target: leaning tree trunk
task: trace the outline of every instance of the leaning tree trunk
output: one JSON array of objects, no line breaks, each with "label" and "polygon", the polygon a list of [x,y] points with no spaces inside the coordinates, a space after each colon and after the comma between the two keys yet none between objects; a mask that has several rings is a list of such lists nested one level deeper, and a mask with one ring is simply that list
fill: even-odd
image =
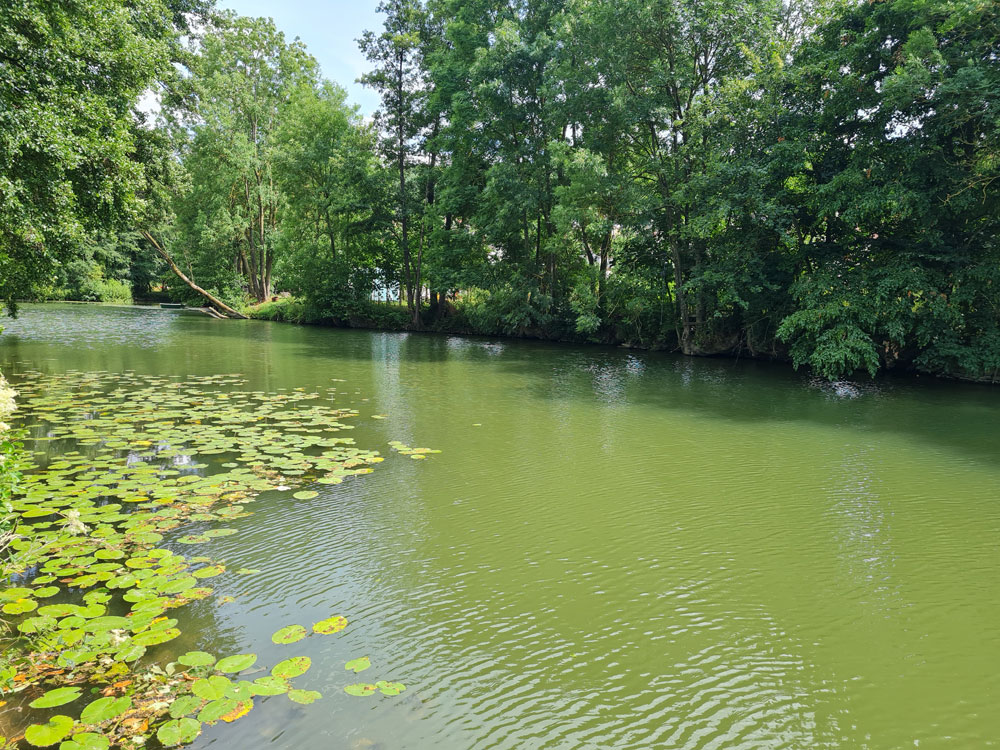
[{"label": "leaning tree trunk", "polygon": [[143,230],[141,233],[154,247],[159,255],[167,262],[173,272],[193,290],[203,297],[215,308],[223,313],[236,318],[246,319],[246,316],[226,304],[207,291],[196,284],[184,274],[171,257],[156,241],[151,234]]}]

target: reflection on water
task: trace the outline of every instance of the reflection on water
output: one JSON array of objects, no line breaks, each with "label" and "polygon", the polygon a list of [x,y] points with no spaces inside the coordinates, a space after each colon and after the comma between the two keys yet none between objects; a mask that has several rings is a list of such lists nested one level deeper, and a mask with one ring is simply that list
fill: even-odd
[{"label": "reflection on water", "polygon": [[[318,485],[312,500],[256,503],[254,515],[236,522],[241,533],[212,542],[212,554],[263,572],[219,586],[235,602],[211,609],[197,604],[184,631],[194,648],[257,652],[264,664],[287,655],[269,637],[280,626],[343,613],[352,624],[336,637],[301,642],[314,663],[309,684],[327,697],[310,707],[273,697],[235,725],[209,728],[196,745],[369,750],[591,750],[647,748],[763,750],[997,747],[1000,725],[994,699],[1000,692],[1000,540],[999,392],[984,388],[894,380],[854,398],[841,398],[782,366],[516,341],[334,330],[204,318],[170,311],[28,305],[0,340],[0,364],[16,384],[19,369],[125,371],[179,376],[239,372],[257,389],[313,388],[362,413],[352,436],[360,446],[389,453],[378,473],[339,485]],[[344,661],[368,654],[373,679],[400,679],[410,687],[398,700],[344,696]],[[430,461],[413,461],[386,450],[392,439],[443,450]]]}]

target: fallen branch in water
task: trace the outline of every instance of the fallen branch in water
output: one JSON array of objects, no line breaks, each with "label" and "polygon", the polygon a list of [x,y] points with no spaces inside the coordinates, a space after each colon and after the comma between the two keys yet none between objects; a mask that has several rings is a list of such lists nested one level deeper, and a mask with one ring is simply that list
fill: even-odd
[{"label": "fallen branch in water", "polygon": [[241,313],[220,300],[213,295],[196,284],[186,276],[172,258],[156,241],[149,232],[141,229],[141,234],[151,243],[158,253],[168,264],[173,272],[193,290],[205,298],[220,313],[220,317],[233,317],[243,319],[248,318]]}]

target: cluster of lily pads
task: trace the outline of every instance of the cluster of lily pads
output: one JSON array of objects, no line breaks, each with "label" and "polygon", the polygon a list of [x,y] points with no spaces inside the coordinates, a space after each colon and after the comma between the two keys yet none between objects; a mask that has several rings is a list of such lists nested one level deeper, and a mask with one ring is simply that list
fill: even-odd
[{"label": "cluster of lily pads", "polygon": [[440,454],[441,450],[426,448],[413,448],[402,442],[397,440],[389,441],[390,448],[402,455],[407,455],[412,459],[421,460],[425,459],[430,454]]},{"label": "cluster of lily pads", "polygon": [[[347,477],[370,472],[382,458],[375,452],[358,449],[341,434],[354,411],[317,404],[318,394],[298,390],[273,393],[239,390],[244,381],[233,375],[179,379],[125,374],[71,372],[61,375],[26,374],[20,378],[21,413],[30,425],[27,442],[38,464],[27,474],[11,505],[19,521],[5,564],[6,583],[0,583],[1,707],[20,697],[20,704],[0,711],[4,727],[26,723],[18,718],[23,707],[45,711],[70,706],[26,726],[22,738],[31,746],[59,746],[61,750],[103,750],[111,746],[139,747],[153,734],[166,747],[191,742],[206,724],[234,721],[254,707],[254,697],[284,694],[297,703],[310,704],[321,694],[292,686],[290,680],[307,672],[309,657],[295,656],[273,666],[268,675],[247,680],[230,677],[255,668],[254,653],[221,658],[196,650],[178,655],[165,645],[182,634],[171,611],[212,594],[206,583],[220,575],[256,573],[244,567],[231,572],[225,562],[203,555],[185,556],[176,545],[197,545],[237,532],[220,524],[248,515],[247,505],[263,490],[289,490],[306,482],[339,483]],[[350,695],[398,695],[405,686],[382,681],[369,689],[345,688]],[[348,621],[336,615],[313,625],[315,635],[342,631]],[[307,635],[300,625],[276,632],[275,643],[292,643]],[[22,735],[0,738],[0,746],[16,746]],[[302,489],[294,497],[307,500],[318,493]]]}]

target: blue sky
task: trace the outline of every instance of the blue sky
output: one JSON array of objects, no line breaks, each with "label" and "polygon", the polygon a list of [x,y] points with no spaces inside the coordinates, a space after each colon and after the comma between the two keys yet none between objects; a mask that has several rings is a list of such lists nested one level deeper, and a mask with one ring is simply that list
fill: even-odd
[{"label": "blue sky", "polygon": [[309,51],[319,62],[325,77],[343,86],[348,92],[350,101],[359,104],[364,115],[372,115],[379,103],[378,95],[354,82],[367,68],[367,62],[358,49],[356,41],[366,29],[376,30],[381,28],[382,18],[375,10],[379,0],[332,0],[328,2],[320,0],[221,0],[218,5],[246,16],[270,17],[289,40],[298,37],[307,45]]}]

